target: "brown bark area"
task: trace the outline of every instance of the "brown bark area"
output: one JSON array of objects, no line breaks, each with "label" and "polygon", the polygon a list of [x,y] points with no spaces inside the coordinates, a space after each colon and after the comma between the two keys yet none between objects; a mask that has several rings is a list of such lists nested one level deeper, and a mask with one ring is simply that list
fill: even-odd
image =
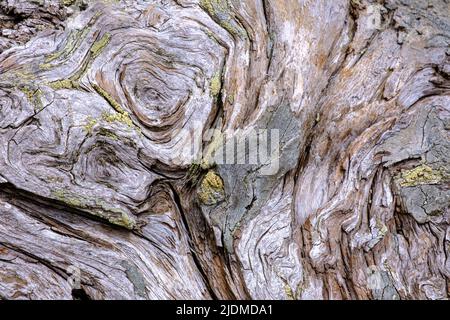
[{"label": "brown bark area", "polygon": [[[1,0],[0,5],[0,299],[445,299],[449,298],[450,184],[450,3],[446,0],[324,1],[297,0],[53,1]],[[266,139],[264,130],[277,133],[278,150],[266,161],[251,162],[251,139]],[[243,158],[236,157],[234,164],[218,161],[220,149],[246,140],[249,146]]]}]

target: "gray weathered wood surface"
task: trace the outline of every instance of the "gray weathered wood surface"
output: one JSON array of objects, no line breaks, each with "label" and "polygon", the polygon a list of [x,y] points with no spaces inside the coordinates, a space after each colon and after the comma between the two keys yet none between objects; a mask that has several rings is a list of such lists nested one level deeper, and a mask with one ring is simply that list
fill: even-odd
[{"label": "gray weathered wood surface", "polygon": [[[112,1],[0,0],[0,299],[214,299],[447,299],[450,294],[450,4],[449,0],[239,0],[134,0]],[[245,135],[253,128],[281,130],[278,172],[264,175],[255,164],[225,165],[209,160],[209,152],[217,149],[219,138],[207,138],[208,129]],[[185,155],[191,146],[182,129],[204,132],[201,144],[206,152],[187,162]]]}]

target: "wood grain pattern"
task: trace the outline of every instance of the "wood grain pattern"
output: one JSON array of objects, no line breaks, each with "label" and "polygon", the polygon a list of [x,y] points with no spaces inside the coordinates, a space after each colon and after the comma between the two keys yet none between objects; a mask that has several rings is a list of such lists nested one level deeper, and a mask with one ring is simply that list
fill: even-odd
[{"label": "wood grain pattern", "polygon": [[[450,294],[450,226],[450,2],[446,0],[357,0],[198,0],[46,1],[0,0],[0,299],[447,299]],[[229,142],[253,138],[252,133],[279,130],[279,151],[269,160],[278,163],[274,173],[265,174],[268,163],[223,164],[210,156]],[[79,286],[74,287],[74,269],[78,272]],[[199,133],[197,141],[185,132]]]}]

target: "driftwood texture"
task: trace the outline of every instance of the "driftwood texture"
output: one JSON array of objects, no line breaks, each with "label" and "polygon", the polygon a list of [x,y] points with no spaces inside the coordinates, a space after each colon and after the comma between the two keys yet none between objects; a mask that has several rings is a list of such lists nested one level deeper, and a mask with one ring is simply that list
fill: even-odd
[{"label": "driftwood texture", "polygon": [[[203,0],[45,1],[1,0],[0,11],[0,298],[9,299],[396,299],[448,299],[450,292],[450,48],[450,2],[446,0],[241,0]],[[222,144],[225,131],[245,138],[253,128],[280,130],[277,172],[263,175],[264,164],[221,164],[209,157]],[[192,145],[183,131],[200,129],[200,151],[192,158],[186,157]],[[208,137],[210,128],[219,133]]]}]

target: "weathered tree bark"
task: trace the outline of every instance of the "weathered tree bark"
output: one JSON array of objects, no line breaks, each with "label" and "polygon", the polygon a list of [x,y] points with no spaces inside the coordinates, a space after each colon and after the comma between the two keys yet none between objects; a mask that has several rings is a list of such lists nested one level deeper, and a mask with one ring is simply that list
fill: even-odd
[{"label": "weathered tree bark", "polygon": [[[0,298],[9,299],[342,299],[447,299],[450,294],[450,2],[446,0],[239,0],[126,0],[120,1],[40,0],[0,0]],[[234,165],[217,162],[217,152],[231,141],[250,139],[253,129],[279,130],[279,148],[269,162],[253,162],[237,158]],[[201,132],[199,141],[184,133]],[[277,171],[263,172],[275,163]],[[257,131],[260,142],[264,131]]]}]

